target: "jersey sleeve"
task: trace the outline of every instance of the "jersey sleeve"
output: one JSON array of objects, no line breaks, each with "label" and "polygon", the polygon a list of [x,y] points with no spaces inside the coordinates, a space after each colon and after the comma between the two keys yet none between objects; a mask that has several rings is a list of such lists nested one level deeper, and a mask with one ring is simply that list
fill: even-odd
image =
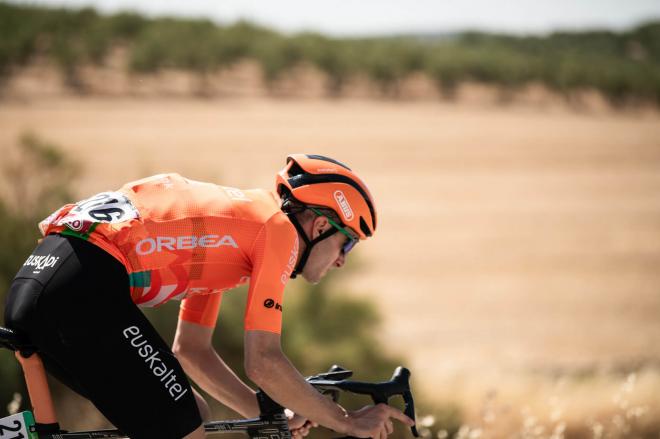
[{"label": "jersey sleeve", "polygon": [[294,227],[283,213],[278,212],[265,223],[258,235],[252,248],[252,269],[245,314],[244,326],[245,330],[260,330],[277,333],[281,332],[283,292],[297,261],[298,249],[298,236]]},{"label": "jersey sleeve", "polygon": [[216,323],[220,307],[222,297],[222,293],[209,294],[193,296],[187,298],[182,301],[180,306],[179,319],[208,327],[214,327]]},{"label": "jersey sleeve", "polygon": [[38,228],[43,237],[51,233],[56,233],[60,232],[66,228],[63,226],[58,226],[57,222],[69,212],[76,205],[71,203],[65,205],[61,207],[46,218],[38,223]]}]

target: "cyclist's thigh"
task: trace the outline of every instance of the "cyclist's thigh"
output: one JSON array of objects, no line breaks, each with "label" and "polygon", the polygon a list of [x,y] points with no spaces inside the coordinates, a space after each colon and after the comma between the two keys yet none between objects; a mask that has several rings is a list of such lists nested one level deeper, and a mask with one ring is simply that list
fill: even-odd
[{"label": "cyclist's thigh", "polygon": [[58,359],[80,384],[87,396],[111,422],[133,438],[182,438],[201,424],[201,419],[194,395],[182,368],[169,348],[142,313],[131,302],[127,306],[111,305],[96,313],[91,312],[74,323],[74,315],[59,325],[58,329],[66,345],[67,358]]},{"label": "cyclist's thigh", "polygon": [[[39,244],[28,258],[10,286],[6,301],[5,312],[5,325],[28,336],[31,342],[38,347],[44,345],[46,338],[54,336],[53,327],[48,325],[48,321],[39,317],[37,307],[45,286],[58,270],[62,269],[67,272],[72,263],[68,259],[74,255],[71,247],[66,240],[58,236],[53,235],[47,237]],[[49,372],[61,381],[85,397],[84,392],[72,376],[45,352],[41,350],[40,355]]]}]

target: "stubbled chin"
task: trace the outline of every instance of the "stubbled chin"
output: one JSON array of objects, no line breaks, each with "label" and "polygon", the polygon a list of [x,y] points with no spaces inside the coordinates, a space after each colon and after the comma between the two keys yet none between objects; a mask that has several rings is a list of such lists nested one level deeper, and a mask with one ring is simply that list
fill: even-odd
[{"label": "stubbled chin", "polygon": [[322,277],[323,276],[321,276],[317,278],[311,278],[307,275],[304,273],[302,273],[302,277],[309,283],[313,285],[315,285],[319,283]]}]

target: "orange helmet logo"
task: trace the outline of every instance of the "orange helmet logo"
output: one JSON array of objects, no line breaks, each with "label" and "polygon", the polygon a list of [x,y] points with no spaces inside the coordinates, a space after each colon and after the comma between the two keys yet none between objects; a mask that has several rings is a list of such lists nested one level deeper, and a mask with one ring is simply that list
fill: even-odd
[{"label": "orange helmet logo", "polygon": [[350,206],[343,192],[339,190],[334,192],[334,197],[346,221],[351,221],[354,217],[353,211]]}]

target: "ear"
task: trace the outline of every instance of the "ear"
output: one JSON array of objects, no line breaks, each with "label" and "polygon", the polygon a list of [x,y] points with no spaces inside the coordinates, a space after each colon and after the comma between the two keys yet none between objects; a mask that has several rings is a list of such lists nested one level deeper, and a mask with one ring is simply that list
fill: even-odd
[{"label": "ear", "polygon": [[331,226],[326,217],[320,216],[316,216],[313,222],[312,229],[312,234],[311,239],[314,239],[320,235],[324,232],[328,230]]}]

